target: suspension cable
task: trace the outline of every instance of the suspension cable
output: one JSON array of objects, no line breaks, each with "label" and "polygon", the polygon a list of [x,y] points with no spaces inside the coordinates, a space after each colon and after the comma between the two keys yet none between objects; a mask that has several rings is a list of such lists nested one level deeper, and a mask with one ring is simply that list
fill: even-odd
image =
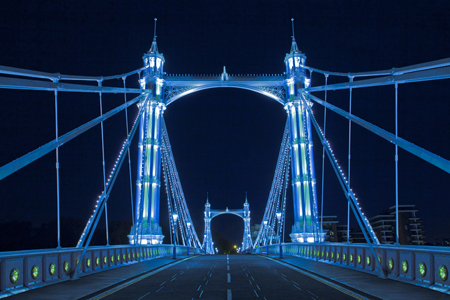
[{"label": "suspension cable", "polygon": [[[349,126],[348,149],[348,182],[349,190],[351,185],[350,185],[351,165],[351,126],[352,122],[349,118]],[[350,202],[348,202],[347,219],[347,243],[349,243],[350,221]],[[352,104],[352,89],[350,86],[349,93],[349,113],[351,116]],[[353,82],[353,77],[349,75],[350,82]]]},{"label": "suspension cable", "polygon": [[59,167],[59,147],[58,142],[59,138],[58,129],[58,112],[57,97],[58,93],[55,89],[54,93],[55,103],[55,117],[56,145],[57,143],[56,152],[56,167],[57,195],[57,249],[61,248],[60,237],[60,188]]},{"label": "suspension cable", "polygon": [[[133,191],[132,178],[131,165],[130,150],[129,148],[127,149],[128,161],[129,176],[130,182],[130,192],[131,206],[132,224],[135,224],[134,208],[133,201]],[[129,132],[128,123],[128,115],[127,108],[125,108],[126,131],[127,136]],[[122,78],[124,89],[126,89],[126,77],[127,76],[123,77]],[[128,94],[124,93],[124,102],[126,105],[127,101],[127,95]]]},{"label": "suspension cable", "polygon": [[[398,204],[398,152],[398,146],[396,142],[395,147],[395,180],[396,208],[396,244],[399,245],[399,231]],[[396,81],[395,86],[395,138],[397,141],[398,135],[398,84]]]},{"label": "suspension cable", "polygon": [[[321,194],[321,223],[320,227],[321,229],[321,233],[323,233],[323,209],[324,189],[324,175],[325,155],[325,146],[323,146],[322,159],[322,175]],[[325,139],[326,133],[326,127],[327,113],[327,109],[328,108],[324,107],[324,127],[323,131],[324,137]],[[328,78],[328,74],[324,74],[325,78],[325,86],[327,86]],[[325,102],[327,102],[327,90],[325,90]]]},{"label": "suspension cable", "polygon": [[[105,164],[104,144],[104,140],[103,119],[101,122],[101,128],[102,148],[102,158],[103,176],[104,190],[106,190],[106,185]],[[109,237],[108,222],[107,203],[105,203],[105,213],[106,233],[106,245],[109,246]],[[101,118],[103,116],[102,109],[102,93],[100,90],[99,97],[100,110],[100,114]],[[98,80],[98,85],[101,89],[103,79]]]}]

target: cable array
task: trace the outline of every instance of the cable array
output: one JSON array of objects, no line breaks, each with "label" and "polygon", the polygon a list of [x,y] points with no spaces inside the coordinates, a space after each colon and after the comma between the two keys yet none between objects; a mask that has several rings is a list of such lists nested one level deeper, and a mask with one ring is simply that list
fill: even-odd
[{"label": "cable array", "polygon": [[[281,212],[281,224],[284,224],[285,212],[286,193],[288,182],[289,173],[290,155],[289,126],[289,122],[287,119],[279,153],[275,173],[265,211],[258,235],[253,246],[255,248],[260,245],[267,245],[272,243],[275,232],[275,226],[277,222],[276,212]],[[283,232],[283,228],[281,228],[279,232]]]},{"label": "cable array", "polygon": [[[162,146],[161,144],[162,155],[161,155],[165,181],[170,218],[171,231],[175,240],[178,235],[175,231],[180,232],[181,236],[178,240],[179,244],[187,245],[201,248],[201,244],[198,237],[187,206],[185,197],[179,177],[172,151],[171,146],[164,119],[163,117],[162,122]],[[172,213],[176,211],[178,215],[177,225],[172,217]]]}]

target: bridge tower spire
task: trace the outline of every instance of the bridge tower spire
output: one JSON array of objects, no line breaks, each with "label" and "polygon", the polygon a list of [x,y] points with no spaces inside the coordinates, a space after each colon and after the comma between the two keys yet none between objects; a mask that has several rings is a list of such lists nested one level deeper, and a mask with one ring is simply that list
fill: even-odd
[{"label": "bridge tower spire", "polygon": [[249,204],[247,198],[247,191],[245,200],[243,213],[244,227],[244,231],[242,243],[242,251],[248,250],[252,247],[251,232],[251,227],[250,222],[251,218],[250,217],[250,213]]},{"label": "bridge tower spire", "polygon": [[163,54],[159,53],[156,41],[156,17],[155,20],[155,28],[153,42],[148,52],[144,54],[143,58],[144,68],[143,75],[140,81],[141,88],[147,90],[142,93],[146,98],[137,105],[141,106],[145,105],[143,115],[140,121],[138,152],[138,165],[136,189],[136,217],[130,235],[128,235],[130,244],[161,244],[164,237],[159,222],[160,198],[161,172],[162,119],[163,113],[166,107],[163,102],[162,91],[164,82],[163,77],[163,68],[165,61]]},{"label": "bridge tower spire", "polygon": [[209,203],[208,196],[208,192],[207,194],[207,199],[206,199],[204,215],[205,229],[203,243],[203,247],[202,247],[206,252],[206,254],[214,254],[215,252],[213,243],[212,239],[211,228],[211,221],[212,217],[211,212],[211,204]]},{"label": "bridge tower spire", "polygon": [[284,61],[286,68],[286,85],[288,92],[285,108],[287,112],[289,121],[289,133],[291,157],[291,165],[293,196],[294,224],[292,227],[291,239],[295,242],[323,242],[324,234],[319,225],[318,218],[316,183],[314,165],[313,146],[311,133],[311,121],[305,105],[312,105],[305,94],[298,92],[299,89],[309,86],[310,80],[307,76],[305,70],[305,64],[306,56],[299,49],[296,42],[294,34],[294,19],[291,19],[292,23],[292,40],[290,53],[286,54]]}]

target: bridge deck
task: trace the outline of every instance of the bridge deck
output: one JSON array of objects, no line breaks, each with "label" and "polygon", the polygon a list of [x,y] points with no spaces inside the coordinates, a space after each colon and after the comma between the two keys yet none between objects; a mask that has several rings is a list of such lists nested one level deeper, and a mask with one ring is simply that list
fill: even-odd
[{"label": "bridge deck", "polygon": [[[361,291],[361,295],[371,299],[406,299],[410,300],[417,299],[448,299],[448,295],[428,289],[388,279],[381,279],[373,275],[323,263],[296,257],[287,256],[282,260],[296,269],[300,269],[308,277],[315,276],[351,291]],[[158,285],[160,281],[164,281],[164,271],[155,275],[151,276],[152,271],[174,261],[171,257],[166,257],[98,273],[83,277],[75,281],[68,281],[18,294],[7,299],[89,299],[100,291],[104,291],[111,287],[126,283],[128,278],[139,277],[145,274],[150,275],[146,280]],[[228,268],[226,256],[206,256],[183,261],[183,258],[176,260],[181,263],[167,269],[171,275],[178,268],[186,269],[185,264],[191,264],[193,274],[185,277],[195,281],[195,275],[204,273],[193,268],[203,265],[209,267],[208,263],[213,263],[216,268],[215,275],[221,288],[215,287],[215,291],[230,289],[231,285],[227,281],[227,272],[233,272],[218,267],[221,262],[229,269],[241,269],[235,267],[241,263],[247,264],[245,269],[249,271],[257,267],[272,265],[267,274],[258,274],[260,271],[252,272],[253,276],[258,280],[256,273],[260,276],[261,296],[265,289],[267,299],[276,299],[279,294],[282,284],[278,285],[275,279],[287,279],[281,277],[282,272],[301,284],[307,281],[297,271],[288,270],[274,261],[268,261],[264,258],[253,258],[239,255],[230,255],[230,268]],[[186,282],[182,282],[183,289],[196,290],[199,283],[192,281],[192,286]],[[231,273],[232,284],[239,282],[237,273]],[[131,290],[135,292],[139,284],[137,283]],[[263,283],[265,277],[271,284]],[[276,268],[279,273],[271,273]],[[204,299],[208,294],[205,288]],[[178,289],[174,286],[171,293]],[[153,290],[152,299],[156,296]],[[268,258],[276,260],[275,256]],[[127,294],[133,300],[133,295]],[[209,285],[213,288],[212,280]],[[150,288],[148,283],[143,285]],[[159,294],[164,299],[163,293]],[[190,299],[187,294],[182,294]],[[284,286],[281,290],[286,291]],[[236,266],[231,263],[235,262]]]}]

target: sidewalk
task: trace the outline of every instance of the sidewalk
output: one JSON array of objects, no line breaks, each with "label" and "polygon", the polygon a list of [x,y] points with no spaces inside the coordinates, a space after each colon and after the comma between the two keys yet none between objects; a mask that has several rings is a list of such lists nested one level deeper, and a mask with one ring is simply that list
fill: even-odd
[{"label": "sidewalk", "polygon": [[381,299],[406,299],[410,300],[421,299],[419,300],[428,299],[438,300],[443,299],[450,299],[450,295],[446,294],[426,288],[390,279],[382,279],[375,275],[357,271],[325,263],[293,256],[286,256],[281,260],[275,255],[268,255],[272,259],[286,263],[305,272],[352,290],[358,290]]},{"label": "sidewalk", "polygon": [[105,290],[117,284],[123,283],[131,278],[140,276],[159,268],[162,268],[166,265],[181,261],[188,256],[177,256],[176,261],[170,256],[150,260],[143,262],[124,266],[84,276],[76,280],[69,280],[35,289],[30,290],[5,298],[10,300],[21,299],[40,299],[44,300],[53,299],[79,299],[100,291]]}]

